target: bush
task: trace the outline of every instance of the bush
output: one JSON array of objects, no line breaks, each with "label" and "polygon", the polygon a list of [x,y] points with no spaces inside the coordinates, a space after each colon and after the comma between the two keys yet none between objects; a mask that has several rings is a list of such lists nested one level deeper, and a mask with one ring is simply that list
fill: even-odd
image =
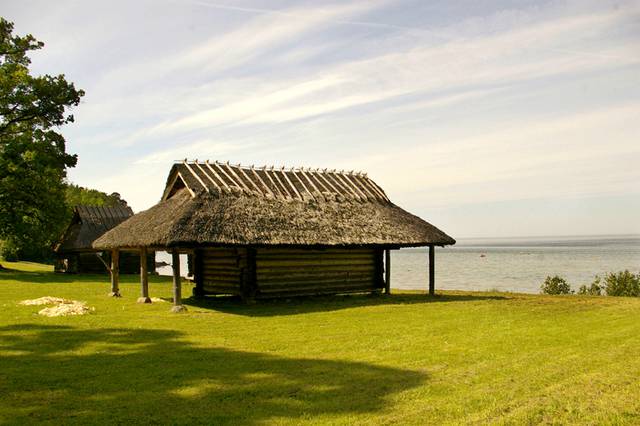
[{"label": "bush", "polygon": [[18,260],[18,248],[12,242],[8,240],[3,240],[5,241],[0,240],[0,258],[6,261],[13,262]]},{"label": "bush", "polygon": [[544,294],[556,295],[563,294],[569,294],[573,293],[569,284],[562,278],[557,275],[553,276],[554,277],[547,276],[544,282],[541,286],[541,292]]},{"label": "bush", "polygon": [[605,282],[606,294],[609,296],[617,296],[640,297],[640,274],[634,275],[627,270],[616,273],[610,273],[605,276]]},{"label": "bush", "polygon": [[583,285],[578,289],[578,294],[582,295],[601,296],[605,288],[605,286],[601,284],[601,278],[596,275],[595,279],[589,286]]}]

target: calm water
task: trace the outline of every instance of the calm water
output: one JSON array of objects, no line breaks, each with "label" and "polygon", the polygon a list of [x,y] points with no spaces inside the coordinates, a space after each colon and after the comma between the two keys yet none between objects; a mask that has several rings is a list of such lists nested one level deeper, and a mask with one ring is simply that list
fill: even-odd
[{"label": "calm water", "polygon": [[[635,273],[640,272],[640,235],[630,236],[617,236],[510,239],[475,239],[461,240],[452,248],[436,248],[436,289],[475,290],[495,290],[531,293],[538,293],[541,283],[547,275],[557,274],[564,277],[576,290],[579,285],[591,282],[596,274],[603,275],[608,272],[628,269]],[[409,289],[427,289],[427,249],[404,249],[392,252],[392,288]]]},{"label": "calm water", "polygon": [[[566,278],[575,289],[581,285],[592,281],[595,275],[628,269],[636,273],[640,271],[640,235],[630,236],[620,236],[508,239],[473,239],[461,240],[452,248],[436,248],[436,289],[465,290],[492,290],[532,293],[538,293],[540,285],[546,276],[557,274]],[[426,289],[428,285],[426,249],[403,249],[392,252],[392,288],[407,289]],[[171,261],[170,255],[158,251],[156,261]],[[165,267],[158,270],[162,275],[171,275],[171,267]],[[186,256],[181,256],[182,273],[186,274]]]}]

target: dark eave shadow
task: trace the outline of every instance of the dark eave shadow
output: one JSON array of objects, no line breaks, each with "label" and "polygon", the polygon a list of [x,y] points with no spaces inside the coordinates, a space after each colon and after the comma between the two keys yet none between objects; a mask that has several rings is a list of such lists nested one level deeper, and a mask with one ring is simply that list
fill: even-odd
[{"label": "dark eave shadow", "polygon": [[254,317],[293,315],[317,312],[327,312],[362,307],[388,305],[407,305],[462,302],[466,301],[507,300],[504,296],[476,294],[445,294],[430,296],[423,293],[406,293],[404,294],[379,295],[361,294],[325,296],[314,296],[268,299],[259,299],[251,304],[244,303],[239,297],[225,296],[183,299],[183,304],[196,308]]}]

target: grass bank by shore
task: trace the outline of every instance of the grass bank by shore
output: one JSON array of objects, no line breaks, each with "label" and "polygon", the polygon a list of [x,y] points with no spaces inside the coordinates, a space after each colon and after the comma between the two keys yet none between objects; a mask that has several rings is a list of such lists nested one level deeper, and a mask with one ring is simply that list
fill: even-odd
[{"label": "grass bank by shore", "polygon": [[[288,424],[311,423],[347,424],[504,423],[640,423],[640,300],[632,298],[523,295],[499,293],[444,292],[433,299],[418,293],[400,292],[391,296],[345,296],[261,302],[249,307],[228,299],[187,300],[187,314],[170,314],[170,303],[138,304],[138,276],[123,276],[121,299],[109,298],[107,276],[61,276],[42,264],[2,263],[12,270],[0,274],[0,423],[20,424],[38,421],[72,423],[171,423]],[[87,316],[50,318],[36,315],[40,307],[17,305],[21,300],[52,296],[84,301],[96,310]],[[170,298],[170,279],[155,277],[150,281],[151,296]],[[186,285],[183,294],[191,294]]]}]

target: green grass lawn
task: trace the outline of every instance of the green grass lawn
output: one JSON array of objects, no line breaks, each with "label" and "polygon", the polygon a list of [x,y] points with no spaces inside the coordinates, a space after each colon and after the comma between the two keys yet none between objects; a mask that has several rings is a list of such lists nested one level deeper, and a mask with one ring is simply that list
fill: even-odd
[{"label": "green grass lawn", "polygon": [[[122,277],[122,299],[108,298],[109,285],[107,276],[65,276],[52,273],[50,267],[35,264],[3,262],[11,270],[0,274],[0,422],[10,424],[49,423],[137,423],[320,424],[531,423],[640,423],[640,300],[631,298],[517,295],[513,294],[446,292],[432,299],[420,293],[398,293],[391,296],[345,296],[260,302],[248,307],[230,299],[184,300],[189,310],[186,314],[170,314],[170,303],[138,304],[138,276]],[[96,310],[88,316],[47,318],[37,315],[38,306],[18,306],[20,300],[52,295],[85,301]],[[169,279],[155,277],[150,281],[151,296],[170,298],[171,290]],[[182,294],[192,293],[186,283]]]}]

